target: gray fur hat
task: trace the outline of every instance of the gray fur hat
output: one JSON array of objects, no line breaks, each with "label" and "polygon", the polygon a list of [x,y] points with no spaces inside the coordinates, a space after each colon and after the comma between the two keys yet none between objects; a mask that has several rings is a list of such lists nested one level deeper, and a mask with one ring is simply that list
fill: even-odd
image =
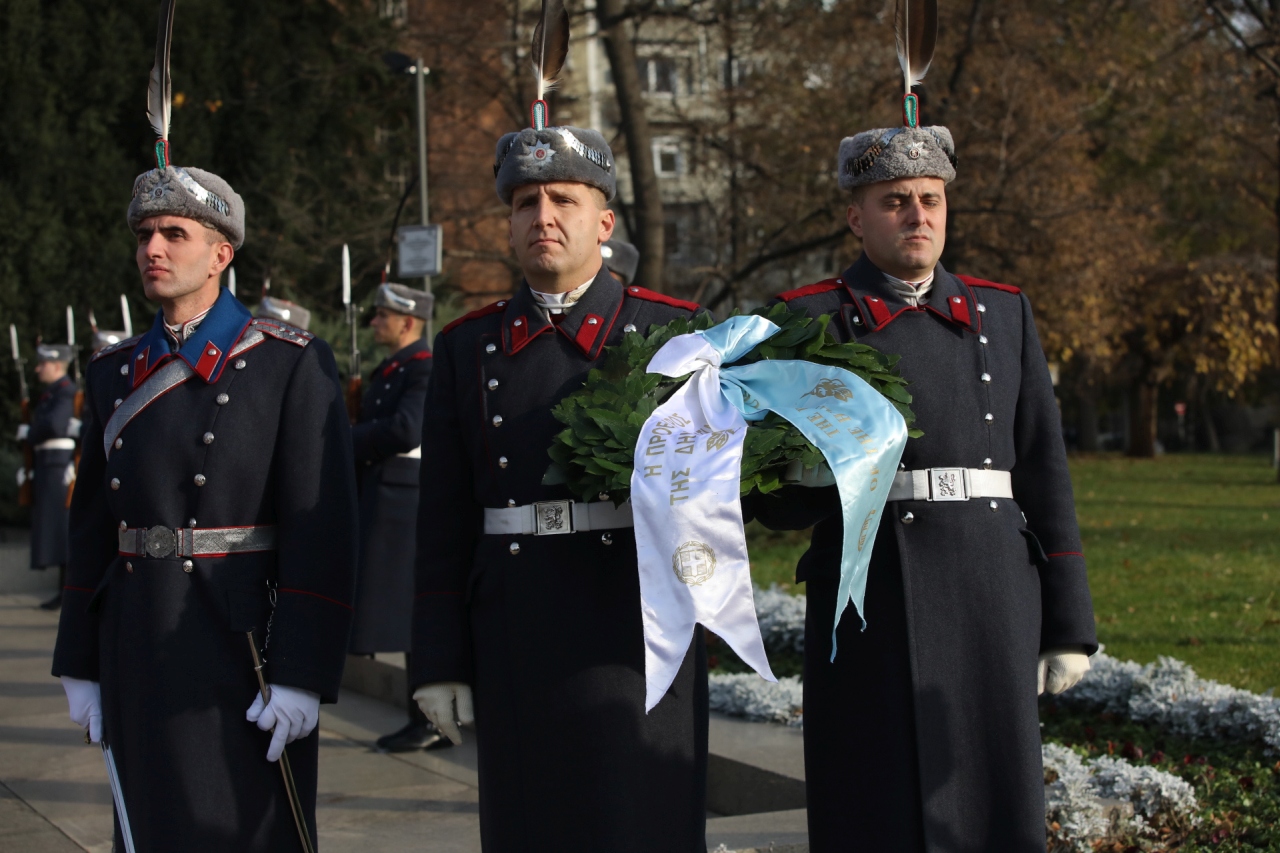
[{"label": "gray fur hat", "polygon": [[840,143],[838,157],[838,179],[841,190],[849,191],[861,186],[900,178],[935,177],[949,184],[956,176],[956,161],[954,141],[949,130],[942,126],[916,128],[906,127],[872,129],[844,139]]},{"label": "gray fur hat", "polygon": [[609,144],[598,131],[574,127],[547,127],[541,130],[530,128],[504,135],[496,146],[494,169],[497,193],[504,204],[510,205],[514,191],[519,187],[530,183],[573,182],[583,183],[599,189],[611,202],[616,194],[616,174],[614,160]]},{"label": "gray fur hat", "polygon": [[601,255],[608,270],[622,277],[624,283],[629,285],[634,280],[640,257],[638,250],[633,244],[619,240],[610,240],[601,245]]},{"label": "gray fur hat", "polygon": [[422,291],[413,289],[399,283],[383,283],[377,290],[373,307],[382,307],[394,312],[411,316],[426,320],[430,318],[434,299],[432,294]]},{"label": "gray fur hat", "polygon": [[245,210],[243,200],[225,180],[210,172],[198,168],[169,166],[165,169],[153,169],[138,176],[134,183],[133,196],[127,215],[129,227],[135,232],[145,218],[161,215],[171,215],[193,219],[221,232],[237,251],[243,245],[245,234]]},{"label": "gray fur hat", "polygon": [[73,348],[67,344],[51,344],[39,343],[36,348],[36,363],[52,361],[68,363],[73,359]]},{"label": "gray fur hat", "polygon": [[287,300],[271,297],[264,295],[255,312],[255,317],[264,319],[279,320],[305,330],[307,330],[312,312],[299,305]]}]

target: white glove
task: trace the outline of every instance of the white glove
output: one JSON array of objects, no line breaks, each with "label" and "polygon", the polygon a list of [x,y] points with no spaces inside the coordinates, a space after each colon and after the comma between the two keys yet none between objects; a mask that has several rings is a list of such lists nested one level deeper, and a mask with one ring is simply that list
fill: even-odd
[{"label": "white glove", "polygon": [[29,435],[30,425],[28,424],[18,424],[16,437],[18,441],[25,441]]},{"label": "white glove", "polygon": [[83,423],[80,419],[73,417],[69,419],[67,431],[67,437],[75,439],[79,439]]},{"label": "white glove", "polygon": [[320,695],[307,690],[278,685],[269,687],[270,701],[265,707],[259,692],[246,713],[246,721],[255,722],[262,731],[274,731],[266,756],[267,760],[273,762],[278,760],[287,743],[308,735],[315,729],[318,722]]},{"label": "white glove", "polygon": [[1076,652],[1050,652],[1039,655],[1038,672],[1038,693],[1042,695],[1047,691],[1052,695],[1060,694],[1079,682],[1091,667],[1088,655]]},{"label": "white glove", "polygon": [[470,725],[474,723],[472,693],[468,684],[456,682],[441,682],[422,686],[413,692],[413,698],[425,716],[456,745],[461,745],[463,741],[458,725]]},{"label": "white glove", "polygon": [[68,700],[70,716],[72,721],[83,728],[87,728],[90,739],[93,743],[100,743],[102,739],[102,711],[100,683],[61,675],[61,681]]},{"label": "white glove", "polygon": [[16,473],[16,479],[18,487],[20,488],[24,485],[28,478],[28,474],[27,469],[20,467]]},{"label": "white glove", "polygon": [[76,468],[74,462],[70,462],[64,470],[63,481],[63,486],[67,487],[76,481]]}]

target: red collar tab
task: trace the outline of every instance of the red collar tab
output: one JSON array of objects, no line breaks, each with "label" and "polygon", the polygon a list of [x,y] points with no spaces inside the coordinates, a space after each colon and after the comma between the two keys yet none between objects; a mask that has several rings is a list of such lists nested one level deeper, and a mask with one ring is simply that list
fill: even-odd
[{"label": "red collar tab", "polygon": [[150,344],[135,353],[132,357],[131,369],[132,381],[132,387],[136,388],[163,359],[158,359],[154,364],[149,360]]},{"label": "red collar tab", "polygon": [[[424,350],[414,354],[405,360],[404,364],[408,364],[413,362],[433,358],[432,353],[428,350]],[[385,378],[390,376],[396,369],[402,365],[400,361],[392,360],[383,370],[381,375]]]},{"label": "red collar tab", "polygon": [[211,341],[205,344],[194,368],[195,372],[205,381],[209,382],[222,357],[222,350]]},{"label": "red collar tab", "polygon": [[574,340],[578,347],[588,356],[592,355],[595,343],[605,326],[604,318],[594,313],[587,313],[583,319]]},{"label": "red collar tab", "polygon": [[501,312],[508,305],[508,300],[504,299],[468,313],[450,322],[441,330],[439,334],[444,335],[466,322],[492,314]]},{"label": "red collar tab", "polygon": [[510,312],[506,319],[505,334],[505,345],[504,350],[507,355],[514,355],[522,349],[532,340],[544,332],[549,331],[555,328],[550,322],[545,320],[541,312],[535,309],[532,313],[535,319],[531,320],[529,314]]},{"label": "red collar tab", "polygon": [[872,318],[877,329],[883,326],[893,318],[893,314],[883,299],[875,296],[864,296],[863,300]]},{"label": "red collar tab", "polygon": [[946,304],[950,311],[950,315],[952,319],[961,324],[967,326],[971,326],[971,316],[968,304],[964,297],[959,295],[953,295],[946,300]]}]

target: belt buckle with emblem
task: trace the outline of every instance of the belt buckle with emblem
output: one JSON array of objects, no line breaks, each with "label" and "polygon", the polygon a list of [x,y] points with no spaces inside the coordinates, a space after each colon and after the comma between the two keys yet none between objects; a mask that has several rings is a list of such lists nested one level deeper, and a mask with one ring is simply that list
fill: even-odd
[{"label": "belt buckle with emblem", "polygon": [[930,500],[935,502],[946,501],[965,501],[969,499],[964,468],[934,468],[929,470]]},{"label": "belt buckle with emblem", "polygon": [[174,530],[161,526],[154,526],[146,531],[145,553],[152,558],[165,558],[176,552],[177,547],[176,534]]},{"label": "belt buckle with emblem", "polygon": [[567,500],[558,500],[537,502],[533,503],[535,518],[535,528],[534,535],[553,535],[573,533],[572,516],[572,508],[574,501]]}]

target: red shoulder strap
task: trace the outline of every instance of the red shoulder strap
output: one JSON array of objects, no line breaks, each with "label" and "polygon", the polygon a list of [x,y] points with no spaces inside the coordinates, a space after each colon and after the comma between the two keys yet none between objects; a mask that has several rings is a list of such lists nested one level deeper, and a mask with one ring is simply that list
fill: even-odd
[{"label": "red shoulder strap", "polygon": [[696,303],[661,294],[639,286],[630,285],[626,289],[627,295],[633,297],[682,309],[693,312],[701,307]]},{"label": "red shoulder strap", "polygon": [[843,286],[837,279],[828,279],[823,281],[805,286],[778,294],[776,298],[784,302],[837,289]]},{"label": "red shoulder strap", "polygon": [[995,289],[1010,293],[1019,294],[1022,292],[1020,288],[1012,285],[998,283],[980,279],[965,275],[958,275],[957,277],[966,284],[972,287],[982,287]]},{"label": "red shoulder strap", "polygon": [[505,308],[508,301],[504,299],[468,313],[454,320],[441,329],[440,334],[446,334],[463,323],[472,320],[495,313],[499,312]]}]

